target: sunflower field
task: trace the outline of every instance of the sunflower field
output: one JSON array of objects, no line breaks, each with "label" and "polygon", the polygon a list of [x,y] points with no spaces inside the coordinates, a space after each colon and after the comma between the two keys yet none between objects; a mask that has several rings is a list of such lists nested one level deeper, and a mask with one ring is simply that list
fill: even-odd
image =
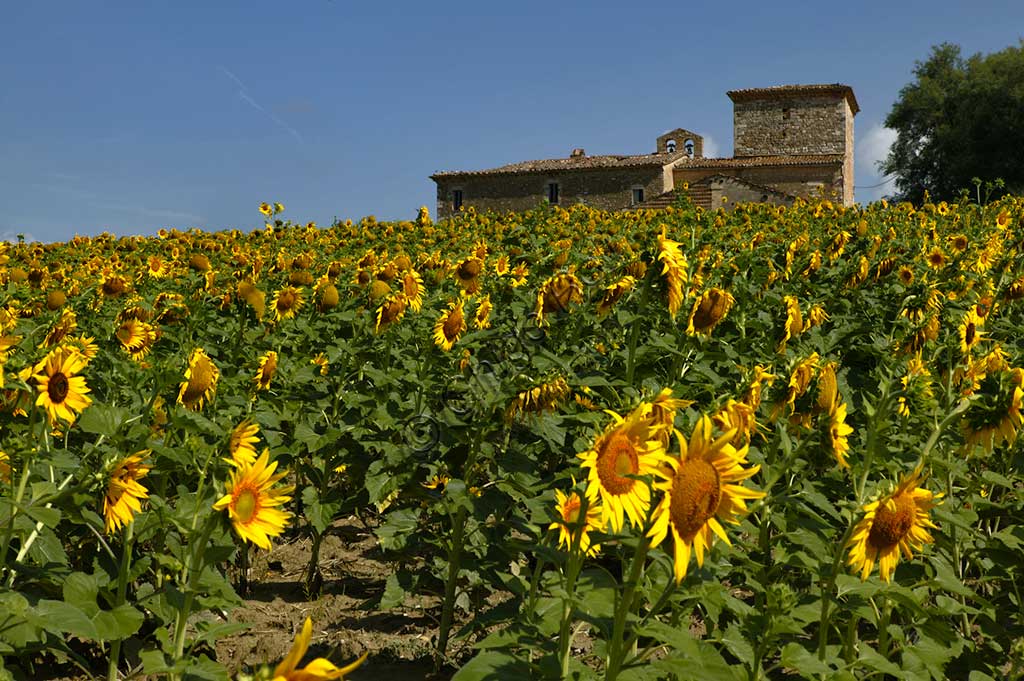
[{"label": "sunflower field", "polygon": [[[496,679],[1017,679],[1024,672],[1024,450],[1016,441],[1024,416],[1024,198],[1008,197],[992,203],[842,206],[823,200],[783,207],[750,203],[706,212],[684,201],[664,211],[603,212],[580,206],[496,215],[465,210],[451,220],[342,221],[325,228],[286,221],[281,204],[261,203],[262,226],[250,232],[162,231],[157,237],[77,237],[68,243],[0,243],[0,679],[82,678],[285,679],[387,678],[385,659],[358,639],[331,643],[323,548],[348,538],[355,518],[387,571],[380,589],[365,589],[361,620],[427,597],[430,628],[415,678]],[[217,642],[257,636],[238,609],[267,572],[253,569],[281,547],[301,542],[309,556],[293,579],[306,620],[284,631],[291,649],[252,659],[225,659]]]}]

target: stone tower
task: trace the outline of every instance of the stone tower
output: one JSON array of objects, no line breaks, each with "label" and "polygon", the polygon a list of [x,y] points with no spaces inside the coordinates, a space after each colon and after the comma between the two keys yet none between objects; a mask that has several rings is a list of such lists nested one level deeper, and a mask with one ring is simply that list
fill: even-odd
[{"label": "stone tower", "polygon": [[811,156],[841,156],[843,172],[840,190],[842,203],[849,206],[853,203],[854,153],[854,117],[859,109],[852,87],[841,84],[821,85],[793,85],[737,90],[727,92],[734,105],[734,157],[738,159],[746,157]]}]

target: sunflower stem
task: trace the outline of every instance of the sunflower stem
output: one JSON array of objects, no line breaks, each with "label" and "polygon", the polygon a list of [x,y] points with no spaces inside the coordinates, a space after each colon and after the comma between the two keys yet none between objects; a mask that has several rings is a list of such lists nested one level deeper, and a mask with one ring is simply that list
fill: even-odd
[{"label": "sunflower stem", "polygon": [[454,613],[455,595],[460,566],[463,539],[467,517],[466,510],[460,506],[453,519],[452,539],[448,554],[448,571],[445,584],[445,592],[436,653],[435,654],[435,669],[439,670],[444,661]]},{"label": "sunflower stem", "polygon": [[[185,594],[182,608],[178,611],[174,636],[174,666],[184,657],[185,636],[185,629],[195,595],[195,582],[205,566],[205,551],[211,535],[219,520],[219,514],[210,514],[203,526],[196,541],[190,542],[190,551],[188,563],[184,569]],[[180,674],[175,674],[174,678],[180,678]]]},{"label": "sunflower stem", "polygon": [[883,593],[882,598],[883,602],[878,630],[878,653],[883,657],[887,657],[889,646],[889,635],[888,628],[891,616],[892,607],[892,603],[887,594]]},{"label": "sunflower stem", "polygon": [[[125,603],[127,593],[128,575],[130,567],[133,544],[133,538],[134,520],[128,522],[124,529],[123,550],[118,576],[116,596],[114,604],[115,608]],[[118,675],[118,666],[122,639],[118,638],[111,642],[111,647],[108,671],[108,681],[117,681]]]},{"label": "sunflower stem", "polygon": [[626,622],[631,612],[637,585],[639,581],[650,545],[650,539],[645,531],[640,538],[621,597],[616,604],[615,616],[612,637],[608,644],[609,653],[606,662],[605,680],[610,681],[616,679],[622,667],[626,652],[626,647],[623,640]]},{"label": "sunflower stem", "polygon": [[576,583],[582,566],[584,555],[581,550],[582,536],[586,530],[587,502],[585,495],[581,495],[581,505],[578,518],[582,519],[576,523],[577,527],[572,528],[572,533],[566,577],[565,592],[559,638],[559,658],[561,665],[561,679],[568,679],[571,644],[574,637],[574,632],[570,632],[575,594]]},{"label": "sunflower stem", "polygon": [[[635,361],[636,349],[642,324],[634,320],[629,341],[627,360],[626,379],[626,384],[632,386],[635,370]],[[646,274],[643,288],[638,306],[641,311],[645,310],[653,283],[653,274],[655,266],[651,265]]]}]

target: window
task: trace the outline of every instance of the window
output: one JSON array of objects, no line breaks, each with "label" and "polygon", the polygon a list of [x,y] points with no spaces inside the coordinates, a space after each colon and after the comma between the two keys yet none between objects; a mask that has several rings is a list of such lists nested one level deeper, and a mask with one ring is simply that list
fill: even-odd
[{"label": "window", "polygon": [[686,153],[690,158],[694,158],[695,148],[695,142],[691,139],[687,139],[684,143],[684,148]]},{"label": "window", "polygon": [[782,111],[782,118],[787,121],[790,117],[790,109],[788,108],[783,108]]},{"label": "window", "polygon": [[555,182],[548,183],[548,202],[552,205],[557,205],[559,202],[559,184]]},{"label": "window", "polygon": [[452,210],[457,211],[461,209],[463,205],[463,191],[460,189],[456,189],[452,191]]},{"label": "window", "polygon": [[674,153],[676,150],[676,139],[668,139],[666,142],[666,151],[669,153]]},{"label": "window", "polygon": [[643,202],[644,198],[644,192],[643,188],[632,188],[632,204],[636,205]]}]

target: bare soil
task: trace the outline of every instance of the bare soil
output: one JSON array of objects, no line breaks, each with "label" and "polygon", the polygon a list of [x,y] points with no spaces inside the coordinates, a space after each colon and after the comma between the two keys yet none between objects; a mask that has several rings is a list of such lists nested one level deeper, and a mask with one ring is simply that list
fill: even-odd
[{"label": "bare soil", "polygon": [[[375,607],[395,566],[383,560],[374,534],[354,519],[339,522],[321,544],[319,563],[324,582],[319,597],[307,598],[303,579],[311,554],[311,542],[307,537],[276,546],[269,552],[259,552],[250,573],[251,585],[243,606],[231,611],[229,621],[250,623],[251,629],[219,640],[216,647],[217,661],[233,673],[267,662],[276,663],[286,654],[307,616],[313,620],[314,630],[309,656],[323,656],[342,666],[369,650],[369,659],[348,678],[355,680],[390,679],[401,681],[450,679],[453,668],[433,673],[433,648],[436,641],[441,602],[436,596],[408,596],[401,606],[384,612]],[[466,642],[452,641],[448,655],[454,659],[468,651]]]}]

